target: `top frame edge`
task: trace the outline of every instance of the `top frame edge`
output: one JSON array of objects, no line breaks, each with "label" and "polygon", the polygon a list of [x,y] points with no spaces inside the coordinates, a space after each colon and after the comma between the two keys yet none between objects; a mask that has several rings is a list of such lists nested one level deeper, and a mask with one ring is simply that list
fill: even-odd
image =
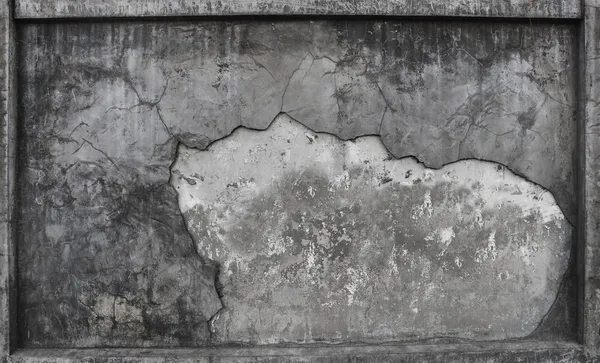
[{"label": "top frame edge", "polygon": [[123,18],[146,17],[201,16],[263,15],[272,16],[340,15],[377,16],[452,17],[578,19],[582,17],[582,7],[580,0],[546,0],[542,1],[520,0],[499,1],[495,0],[483,0],[467,2],[456,0],[279,0],[117,0],[111,1],[99,0],[15,0],[15,18],[20,19],[85,18]]}]

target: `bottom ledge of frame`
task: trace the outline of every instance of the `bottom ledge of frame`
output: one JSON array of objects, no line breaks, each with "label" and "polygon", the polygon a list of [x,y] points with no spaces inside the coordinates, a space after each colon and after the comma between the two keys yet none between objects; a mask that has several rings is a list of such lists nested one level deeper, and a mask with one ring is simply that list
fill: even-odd
[{"label": "bottom ledge of frame", "polygon": [[24,349],[16,351],[7,359],[8,363],[32,363],[109,362],[113,363],[122,362],[140,363],[149,362],[223,363],[268,362],[318,362],[323,363],[348,361],[353,362],[444,362],[467,363],[483,362],[487,363],[516,362],[586,362],[581,345],[569,342],[520,341],[518,342],[488,342],[449,344],[420,343],[373,345],[316,345],[288,347],[272,346],[156,349],[103,348],[93,349]]}]

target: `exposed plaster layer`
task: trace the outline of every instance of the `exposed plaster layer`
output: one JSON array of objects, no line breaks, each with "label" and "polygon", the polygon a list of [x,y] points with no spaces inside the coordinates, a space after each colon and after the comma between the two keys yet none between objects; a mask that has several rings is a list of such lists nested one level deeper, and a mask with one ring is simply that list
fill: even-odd
[{"label": "exposed plaster layer", "polygon": [[[429,166],[438,166],[468,157],[499,162],[551,191],[568,218],[573,213],[572,156],[574,149],[574,28],[526,23],[323,21],[240,22],[102,23],[31,24],[22,26],[21,56],[22,167],[19,264],[24,272],[20,277],[22,338],[26,346],[137,346],[203,345],[209,337],[206,321],[221,306],[214,288],[215,267],[196,254],[175,200],[176,192],[167,184],[177,142],[202,149],[241,125],[262,130],[283,110],[311,129],[350,138],[372,133],[381,134],[383,143],[398,158],[412,154]],[[182,280],[191,282],[183,287],[173,282]]]},{"label": "exposed plaster layer", "polygon": [[377,341],[417,338],[447,337],[494,340],[526,336],[534,330],[554,300],[568,262],[572,229],[549,192],[517,176],[499,164],[480,161],[461,161],[436,170],[425,168],[413,158],[392,159],[378,137],[364,137],[345,142],[332,135],[317,133],[282,115],[264,132],[241,128],[203,151],[180,147],[177,161],[173,164],[171,182],[179,192],[179,203],[200,253],[219,263],[224,308],[212,323],[219,341],[251,343]]},{"label": "exposed plaster layer", "polygon": [[405,0],[292,0],[283,1],[263,0],[210,0],[206,1],[178,0],[120,0],[111,2],[92,0],[16,0],[16,17],[25,18],[82,17],[125,17],[148,16],[257,15],[394,15],[417,16],[476,16],[542,18],[581,18],[581,6],[579,1],[565,0],[506,0],[502,1],[484,0],[473,1],[449,0],[431,0],[427,1]]},{"label": "exposed plaster layer", "polygon": [[209,142],[229,134],[237,126],[263,129],[281,110],[314,130],[335,134],[345,139],[366,135],[381,135],[385,145],[397,158],[413,155],[430,167],[436,168],[456,160],[472,158],[498,162],[550,190],[571,222],[574,214],[573,181],[573,147],[576,133],[575,112],[575,36],[565,28],[520,27],[488,25],[484,32],[478,24],[361,22],[319,23],[279,23],[248,26],[218,26],[224,37],[220,41],[211,28],[187,28],[186,37],[201,38],[206,49],[216,47],[213,61],[204,49],[169,46],[163,51],[174,52],[173,56],[154,60],[132,50],[130,57],[139,58],[156,89],[147,98],[157,98],[165,85],[160,112],[169,130],[188,146],[203,147]]}]

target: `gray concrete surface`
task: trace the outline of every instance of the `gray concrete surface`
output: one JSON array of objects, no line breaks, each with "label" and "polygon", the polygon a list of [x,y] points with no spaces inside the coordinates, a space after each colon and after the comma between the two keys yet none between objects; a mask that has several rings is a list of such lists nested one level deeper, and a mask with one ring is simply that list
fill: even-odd
[{"label": "gray concrete surface", "polygon": [[581,2],[570,0],[535,1],[529,0],[510,0],[496,1],[492,0],[460,1],[432,0],[423,1],[411,0],[292,0],[282,1],[260,0],[211,0],[205,1],[181,0],[118,0],[108,1],[86,0],[15,0],[17,18],[128,17],[151,16],[189,16],[258,15],[394,15],[417,16],[481,16],[535,18],[581,18]]},{"label": "gray concrete surface", "polygon": [[16,315],[14,310],[16,298],[15,254],[15,217],[14,213],[15,199],[15,174],[16,124],[15,91],[16,87],[15,32],[13,21],[10,15],[8,2],[0,0],[0,33],[2,37],[0,44],[0,359],[4,359],[15,345],[16,321]]},{"label": "gray concrete surface", "polygon": [[582,41],[585,48],[585,54],[582,61],[585,65],[585,71],[582,78],[582,92],[587,96],[582,100],[583,108],[583,117],[581,128],[584,132],[581,136],[584,147],[582,151],[583,156],[582,165],[584,172],[581,188],[585,193],[580,196],[580,202],[583,207],[581,211],[579,228],[585,233],[585,248],[580,251],[580,259],[586,261],[579,274],[584,278],[580,282],[580,288],[582,292],[580,304],[583,343],[588,357],[599,357],[600,351],[600,248],[600,174],[600,109],[598,100],[600,99],[600,60],[599,56],[600,30],[600,2],[596,0],[586,0],[585,31]]},{"label": "gray concrete surface", "polygon": [[223,308],[210,323],[217,341],[261,344],[370,341],[374,342],[441,337],[494,340],[526,337],[535,330],[553,303],[567,267],[572,229],[548,191],[527,181],[498,164],[473,160],[453,163],[436,170],[426,168],[414,158],[392,159],[379,138],[372,135],[345,142],[333,135],[314,132],[283,114],[264,132],[240,128],[203,151],[180,146],[171,181],[179,193],[179,204],[200,254],[219,263]]},{"label": "gray concrete surface", "polygon": [[586,361],[578,344],[550,342],[498,342],[484,345],[480,343],[467,344],[442,344],[430,342],[421,344],[365,345],[344,346],[298,347],[275,347],[182,349],[86,349],[34,349],[15,353],[9,360],[15,363],[31,363],[112,362],[127,363],[142,362],[233,363],[262,363],[297,362],[340,363],[344,362],[387,363],[397,362],[418,363],[426,362],[437,363],[510,363],[516,362],[563,363],[577,363]]},{"label": "gray concrete surface", "polygon": [[[201,150],[241,126],[263,130],[282,112],[314,131],[351,139],[366,135],[380,135],[383,144],[395,158],[414,156],[427,167],[438,168],[461,159],[481,159],[507,166],[512,182],[534,183],[551,192],[568,220],[575,218],[573,159],[576,152],[576,30],[571,24],[396,21],[339,20],[335,21],[232,21],[25,24],[20,31],[20,105],[21,119],[20,158],[19,309],[22,342],[26,347],[197,346],[220,340],[207,323],[221,307],[215,284],[218,258],[196,250],[179,208],[176,191],[169,183],[178,143]],[[530,332],[549,305],[567,261],[567,235],[530,255],[551,263],[548,274],[537,270],[532,276],[549,277],[545,285],[522,281],[520,287],[543,286],[537,310],[526,311],[520,324],[501,321],[492,335],[522,336]],[[438,253],[432,234],[431,250],[423,250],[424,258],[435,259]],[[455,333],[452,322],[433,334]],[[485,335],[460,332],[455,335],[486,340]],[[472,304],[490,304],[474,295]],[[492,274],[488,269],[474,270],[473,274]],[[440,307],[439,299],[427,308]],[[431,336],[420,332],[414,338]]]}]

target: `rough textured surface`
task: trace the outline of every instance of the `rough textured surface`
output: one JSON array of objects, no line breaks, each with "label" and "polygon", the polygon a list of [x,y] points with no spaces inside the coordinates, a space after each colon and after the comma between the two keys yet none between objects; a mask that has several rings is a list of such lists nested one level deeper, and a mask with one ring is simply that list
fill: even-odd
[{"label": "rough textured surface", "polygon": [[[168,182],[177,142],[202,149],[240,125],[263,130],[282,111],[312,129],[351,138],[366,134],[381,134],[383,143],[397,158],[412,155],[432,168],[468,157],[498,162],[550,190],[569,219],[573,214],[573,156],[575,141],[575,30],[569,25],[514,23],[334,21],[239,22],[202,22],[24,25],[21,34],[21,172],[20,195],[22,199],[19,247],[21,336],[26,346],[162,345],[203,345],[209,337],[206,321],[221,307],[214,290],[215,265],[198,257],[177,206],[177,194]],[[190,284],[173,283],[183,279]]]},{"label": "rough textured surface", "polygon": [[211,322],[219,341],[252,343],[380,341],[447,336],[462,338],[494,340],[527,336],[535,329],[555,299],[567,265],[571,244],[571,228],[549,192],[491,162],[461,161],[437,170],[426,169],[413,158],[392,159],[378,137],[364,137],[345,142],[330,134],[316,133],[282,115],[264,132],[241,128],[203,151],[180,147],[178,160],[172,165],[172,182],[179,194],[179,203],[200,253],[219,263],[224,308]]},{"label": "rough textured surface", "polygon": [[583,339],[588,357],[597,357],[600,352],[600,335],[599,331],[600,317],[600,175],[600,1],[594,0],[586,0],[585,5],[584,61],[585,65],[582,86],[585,97],[582,101],[584,105],[582,135],[585,147],[583,151],[584,158],[582,162],[585,171],[582,186],[585,191],[580,201],[583,205],[580,225],[585,234],[585,247],[580,256],[581,260],[585,262],[583,278],[581,285],[584,290],[582,309]]},{"label": "rough textured surface", "polygon": [[9,11],[8,1],[0,1],[0,32],[1,36],[0,47],[0,359],[7,355],[15,344],[14,333],[16,325],[15,320],[16,316],[11,309],[15,306],[16,293],[14,244],[15,240],[14,206],[15,174],[15,149],[16,145],[15,134],[15,93],[14,89],[15,75],[15,64],[14,51],[15,43],[13,22]]},{"label": "rough textured surface", "polygon": [[27,18],[73,17],[112,17],[197,15],[247,15],[251,14],[270,15],[397,15],[420,16],[482,16],[505,17],[524,17],[579,18],[581,14],[581,1],[567,0],[506,0],[502,1],[486,0],[471,1],[449,0],[300,0],[275,1],[271,0],[213,0],[205,1],[181,0],[121,0],[108,2],[93,0],[16,0],[16,17]]},{"label": "rough textured surface", "polygon": [[[106,60],[86,58],[87,65],[61,64],[59,52],[39,69],[43,74],[31,73],[32,78],[26,81],[22,105],[35,105],[36,112],[24,112],[25,129],[20,147],[29,156],[22,159],[21,220],[19,272],[20,292],[21,326],[21,339],[32,345],[71,346],[170,346],[207,344],[209,337],[206,321],[221,307],[214,285],[215,266],[205,263],[195,251],[190,237],[185,229],[177,203],[177,195],[169,183],[169,166],[175,158],[175,141],[161,123],[154,107],[145,105],[128,109],[148,93],[134,72],[111,70],[93,62]],[[56,66],[53,73],[44,73],[45,66]],[[36,48],[26,50],[27,54],[37,57]],[[62,45],[49,42],[43,46]],[[142,70],[136,62],[131,67]]]},{"label": "rough textured surface", "polygon": [[419,344],[403,345],[399,344],[372,346],[361,345],[353,346],[294,347],[290,348],[272,347],[248,348],[147,350],[123,349],[99,350],[63,350],[43,349],[18,352],[11,357],[10,361],[16,363],[55,363],[89,362],[93,363],[108,362],[128,363],[139,362],[233,363],[259,363],[300,362],[331,363],[354,362],[383,363],[401,362],[416,363],[428,362],[459,363],[511,363],[515,362],[532,363],[572,363],[584,361],[580,346],[571,343],[537,342],[513,342],[511,343],[463,344]]}]

